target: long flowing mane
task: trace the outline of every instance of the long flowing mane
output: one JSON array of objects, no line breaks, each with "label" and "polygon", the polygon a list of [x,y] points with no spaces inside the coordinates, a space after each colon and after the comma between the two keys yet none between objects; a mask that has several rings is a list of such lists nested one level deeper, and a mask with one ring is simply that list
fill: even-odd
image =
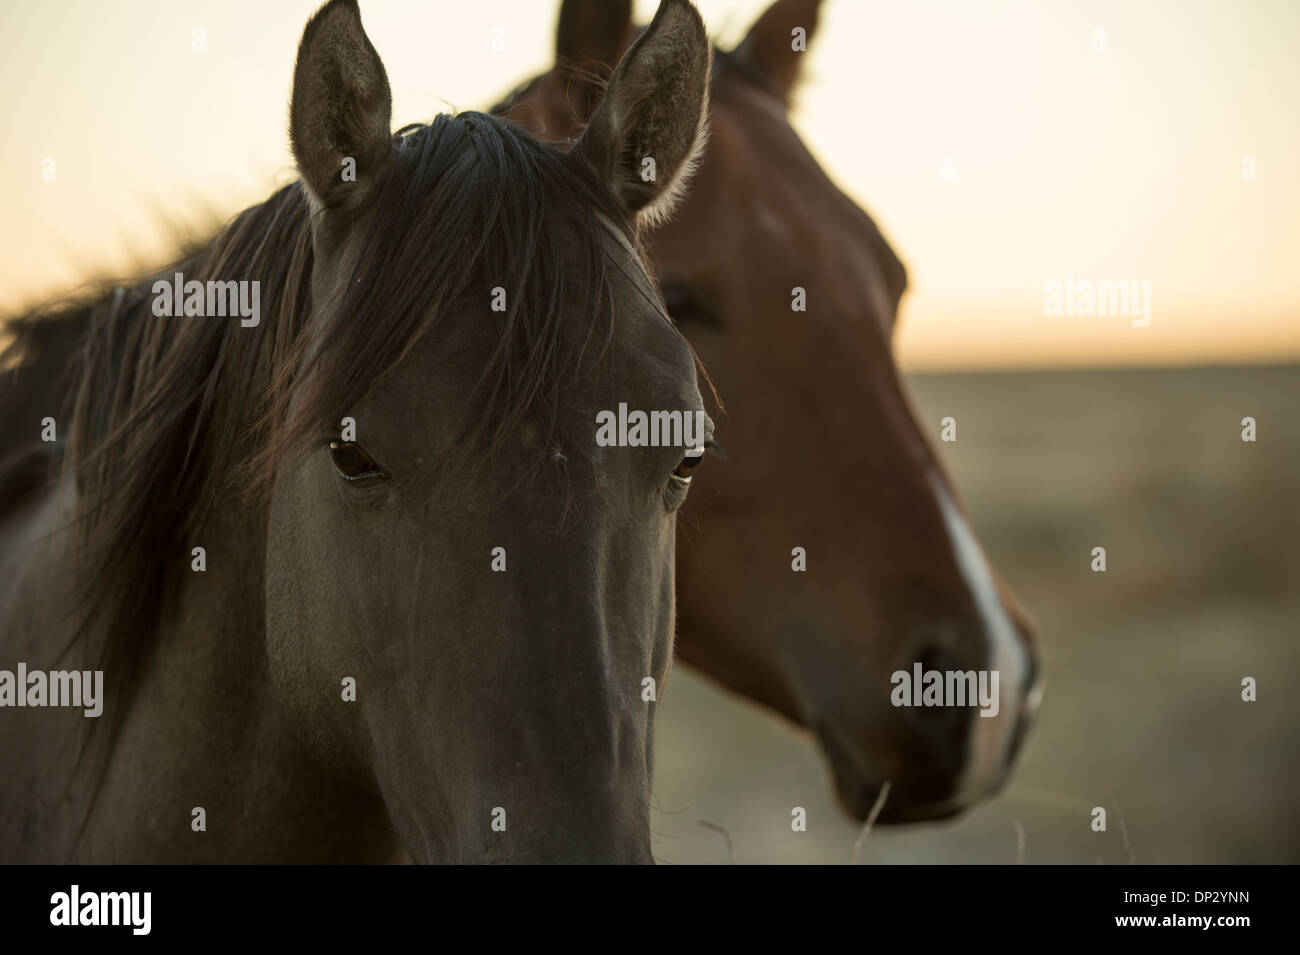
[{"label": "long flowing mane", "polygon": [[[598,212],[619,223],[624,219],[576,161],[508,123],[480,113],[464,113],[405,128],[394,135],[395,159],[353,227],[367,249],[352,266],[335,309],[312,303],[311,203],[298,181],[243,212],[197,250],[157,273],[70,304],[9,319],[2,328],[12,339],[0,359],[0,396],[7,422],[21,414],[30,442],[0,450],[0,499],[13,499],[64,474],[76,480],[72,566],[51,576],[69,583],[65,597],[75,641],[83,641],[107,680],[106,714],[117,735],[135,677],[156,644],[161,615],[214,504],[235,498],[256,502],[283,458],[332,426],[422,339],[456,301],[478,303],[499,335],[474,397],[476,410],[459,449],[466,459],[489,456],[523,419],[536,420],[549,446],[562,440],[559,398],[597,327],[594,316],[612,314]],[[261,324],[249,329],[228,318],[158,317],[152,311],[151,283],[180,271],[188,281],[259,280]],[[577,300],[593,319],[591,334],[578,343],[562,332],[561,311]],[[36,443],[35,423],[48,414],[68,436],[65,454]],[[490,290],[499,284],[508,290],[506,312],[489,311]],[[575,242],[583,259],[581,288],[571,281]]]}]

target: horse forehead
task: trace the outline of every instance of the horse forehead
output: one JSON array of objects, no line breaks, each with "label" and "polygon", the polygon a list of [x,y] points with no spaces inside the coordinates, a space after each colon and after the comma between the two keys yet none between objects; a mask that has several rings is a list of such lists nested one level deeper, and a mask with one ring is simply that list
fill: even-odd
[{"label": "horse forehead", "polygon": [[[710,146],[699,174],[700,190],[729,195],[731,207],[738,213],[729,224],[742,235],[737,244],[747,249],[747,253],[799,264],[809,279],[848,314],[872,317],[881,328],[886,342],[891,338],[894,315],[890,261],[895,256],[869,215],[831,180],[788,122],[785,112],[771,96],[732,78],[727,96],[715,97]],[[688,227],[669,227],[680,241]],[[690,215],[694,203],[686,202],[682,213]],[[725,275],[739,279],[743,273],[729,271]]]},{"label": "horse forehead", "polygon": [[[833,185],[788,123],[784,114],[768,115],[767,95],[748,91],[714,102],[709,141],[692,193],[730,196],[731,208],[743,218],[752,236],[792,241],[799,232],[827,235],[843,232],[841,225],[858,211],[852,201]],[[692,203],[687,202],[684,212],[689,214]],[[801,245],[787,251],[799,254]]]},{"label": "horse forehead", "polygon": [[750,214],[757,229],[764,238],[781,243],[788,242],[792,237],[791,230],[788,222],[774,207],[765,196],[760,193],[750,197],[748,205]]},{"label": "horse forehead", "polygon": [[566,74],[554,69],[540,76],[532,83],[510,104],[507,114],[512,122],[520,123],[541,140],[549,142],[555,142],[575,138],[582,129],[582,123],[568,99],[566,91],[570,81]]},{"label": "horse forehead", "polygon": [[602,228],[599,242],[609,265],[610,286],[615,302],[615,343],[628,365],[643,372],[649,382],[656,382],[694,388],[694,358],[685,340],[674,328],[663,309],[659,296],[643,266],[641,257],[621,229],[602,213],[597,213],[597,220]]}]

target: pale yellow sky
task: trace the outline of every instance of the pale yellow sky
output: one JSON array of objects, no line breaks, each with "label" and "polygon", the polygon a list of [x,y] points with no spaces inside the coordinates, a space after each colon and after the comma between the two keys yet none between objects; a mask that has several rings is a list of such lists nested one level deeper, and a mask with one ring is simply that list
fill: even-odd
[{"label": "pale yellow sky", "polygon": [[[935,368],[1290,361],[1300,358],[1300,124],[1296,106],[1300,82],[1300,4],[1289,0],[828,0],[794,115],[795,125],[834,178],[879,221],[908,265],[913,283],[900,323],[899,358],[910,369]],[[284,128],[296,41],[317,0],[10,0],[0,12],[0,100],[6,131],[0,174],[7,186],[0,230],[0,309],[30,304],[97,269],[112,271],[167,250],[159,213],[184,220],[206,205],[224,219],[293,176]],[[360,0],[367,29],[385,62],[394,92],[394,124],[423,120],[446,108],[485,108],[515,83],[549,64],[558,0]],[[1150,323],[1137,328],[1129,316],[1044,315],[1044,285],[1072,281],[1150,282]],[[697,0],[711,28],[727,44],[738,39],[768,0]],[[44,159],[53,157],[55,180],[43,181]],[[207,49],[193,50],[194,29],[203,29]],[[1245,160],[1253,162],[1255,180],[1242,179]],[[644,21],[655,0],[637,0]]]}]

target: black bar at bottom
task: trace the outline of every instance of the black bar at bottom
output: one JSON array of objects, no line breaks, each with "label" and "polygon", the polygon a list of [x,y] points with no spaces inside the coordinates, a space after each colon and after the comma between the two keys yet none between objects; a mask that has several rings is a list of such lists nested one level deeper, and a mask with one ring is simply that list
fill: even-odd
[{"label": "black bar at bottom", "polygon": [[1225,944],[1261,928],[1274,934],[1290,920],[1281,913],[1295,880],[1293,867],[984,867],[726,868],[705,873],[695,867],[676,867],[675,871],[451,867],[246,867],[0,866],[0,928],[6,943],[23,938],[85,945],[162,942],[277,941],[336,943],[346,937],[410,937],[435,944],[457,925],[485,941],[516,931],[535,938],[554,931],[656,947],[673,936],[735,940],[757,931],[812,942],[846,934],[867,941],[898,936],[988,944],[1000,933],[1047,932],[1040,940],[1097,936],[1188,939],[1196,934]]}]

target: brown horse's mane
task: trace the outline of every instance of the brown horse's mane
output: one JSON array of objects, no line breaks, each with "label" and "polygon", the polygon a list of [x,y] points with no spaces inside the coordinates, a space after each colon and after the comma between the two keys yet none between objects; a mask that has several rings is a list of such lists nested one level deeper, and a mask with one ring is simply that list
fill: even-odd
[{"label": "brown horse's mane", "polygon": [[[482,113],[461,113],[395,133],[393,159],[352,228],[367,244],[331,310],[310,301],[313,258],[310,199],[298,181],[236,216],[212,238],[158,273],[5,320],[0,335],[11,340],[0,358],[0,405],[5,435],[32,435],[22,446],[0,448],[0,500],[47,485],[61,473],[76,480],[77,496],[69,567],[50,573],[72,618],[73,642],[84,641],[110,689],[105,695],[115,738],[136,676],[157,641],[162,611],[214,504],[238,498],[254,502],[265,493],[279,461],[329,430],[426,335],[438,329],[438,317],[458,301],[479,305],[500,334],[476,391],[477,410],[458,450],[467,460],[487,460],[524,419],[536,420],[549,446],[557,439],[561,386],[577,371],[576,348],[562,332],[562,310],[578,299],[589,316],[608,314],[610,304],[597,211],[618,223],[626,219],[577,163],[510,124]],[[151,284],[176,272],[191,280],[259,280],[261,324],[245,329],[237,318],[155,317]],[[54,416],[67,448],[35,442],[37,422]],[[585,279],[577,289],[565,277],[576,240]],[[489,311],[492,287],[507,288],[507,312]]]}]

